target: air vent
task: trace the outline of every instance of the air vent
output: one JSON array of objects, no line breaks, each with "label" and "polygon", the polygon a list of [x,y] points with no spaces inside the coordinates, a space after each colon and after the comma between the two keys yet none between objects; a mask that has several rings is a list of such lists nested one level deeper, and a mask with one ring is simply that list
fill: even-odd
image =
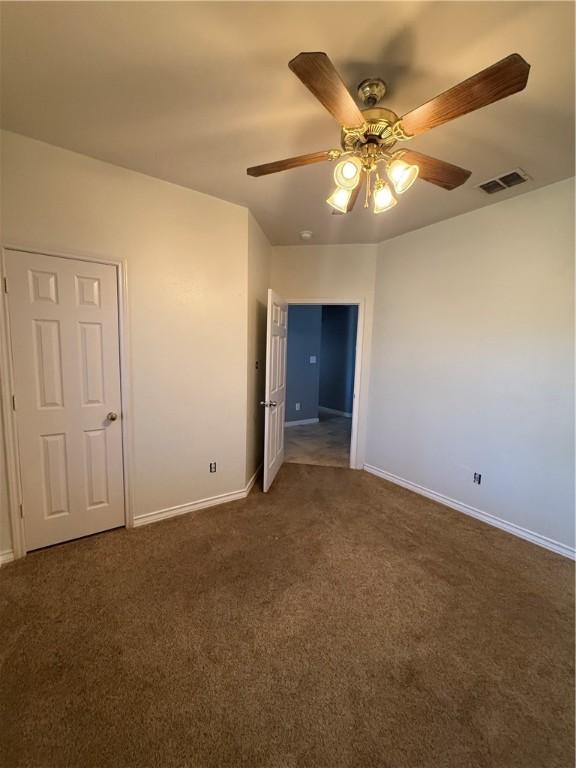
[{"label": "air vent", "polygon": [[522,174],[517,171],[513,171],[499,178],[498,181],[505,185],[507,187],[511,187],[523,183],[527,180],[527,176]]},{"label": "air vent", "polygon": [[492,194],[501,190],[506,189],[506,186],[497,180],[491,180],[478,185],[480,189],[484,190],[487,194]]},{"label": "air vent", "polygon": [[499,177],[493,178],[476,186],[488,194],[493,194],[497,192],[523,183],[529,180],[530,178],[526,172],[521,169],[516,169]]}]

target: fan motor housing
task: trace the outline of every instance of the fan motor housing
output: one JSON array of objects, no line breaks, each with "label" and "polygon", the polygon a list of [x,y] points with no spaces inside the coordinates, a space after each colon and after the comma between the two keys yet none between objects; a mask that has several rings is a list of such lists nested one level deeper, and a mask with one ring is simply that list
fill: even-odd
[{"label": "fan motor housing", "polygon": [[354,150],[367,143],[374,143],[386,147],[391,147],[395,145],[397,140],[393,133],[392,127],[398,120],[398,116],[391,110],[381,107],[372,107],[361,111],[365,120],[365,125],[359,128],[342,128],[341,135],[341,145],[344,151]]}]

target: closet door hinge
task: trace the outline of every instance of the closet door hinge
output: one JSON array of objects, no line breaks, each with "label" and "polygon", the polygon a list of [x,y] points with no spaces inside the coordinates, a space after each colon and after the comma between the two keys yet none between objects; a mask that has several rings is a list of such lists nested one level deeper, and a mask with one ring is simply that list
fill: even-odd
[{"label": "closet door hinge", "polygon": [[4,291],[7,295],[8,291],[7,277],[4,277],[3,279],[3,283]]},{"label": "closet door hinge", "polygon": [[12,395],[12,407],[15,412],[16,409],[16,404],[15,395]]}]

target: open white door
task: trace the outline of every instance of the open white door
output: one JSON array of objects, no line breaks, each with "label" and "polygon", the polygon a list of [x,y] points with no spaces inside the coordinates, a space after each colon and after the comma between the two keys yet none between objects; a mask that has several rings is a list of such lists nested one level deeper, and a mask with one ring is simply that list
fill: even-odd
[{"label": "open white door", "polygon": [[284,430],[286,382],[287,326],[287,303],[269,288],[268,293],[267,322],[266,367],[265,400],[261,403],[265,408],[265,431],[263,492],[268,491],[284,459]]}]

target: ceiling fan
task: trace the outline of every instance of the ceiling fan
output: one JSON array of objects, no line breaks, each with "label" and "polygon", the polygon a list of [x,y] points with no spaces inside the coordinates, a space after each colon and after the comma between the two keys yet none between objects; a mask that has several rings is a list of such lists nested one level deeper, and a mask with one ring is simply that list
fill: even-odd
[{"label": "ceiling fan", "polygon": [[[347,213],[352,211],[365,181],[365,208],[372,197],[374,213],[381,213],[397,204],[396,196],[406,191],[418,177],[447,190],[455,189],[469,178],[471,171],[409,149],[394,149],[398,141],[405,141],[460,116],[481,108],[524,89],[527,82],[530,66],[518,53],[512,54],[439,95],[423,105],[399,117],[391,110],[378,105],[386,94],[386,84],[379,78],[365,79],[358,87],[358,95],[365,108],[358,107],[327,54],[322,52],[302,52],[287,65],[341,125],[341,148],[312,153],[248,168],[248,175],[257,177],[328,160],[338,161],[334,171],[335,189],[327,200],[334,213]],[[384,178],[379,174],[384,168]]]}]

